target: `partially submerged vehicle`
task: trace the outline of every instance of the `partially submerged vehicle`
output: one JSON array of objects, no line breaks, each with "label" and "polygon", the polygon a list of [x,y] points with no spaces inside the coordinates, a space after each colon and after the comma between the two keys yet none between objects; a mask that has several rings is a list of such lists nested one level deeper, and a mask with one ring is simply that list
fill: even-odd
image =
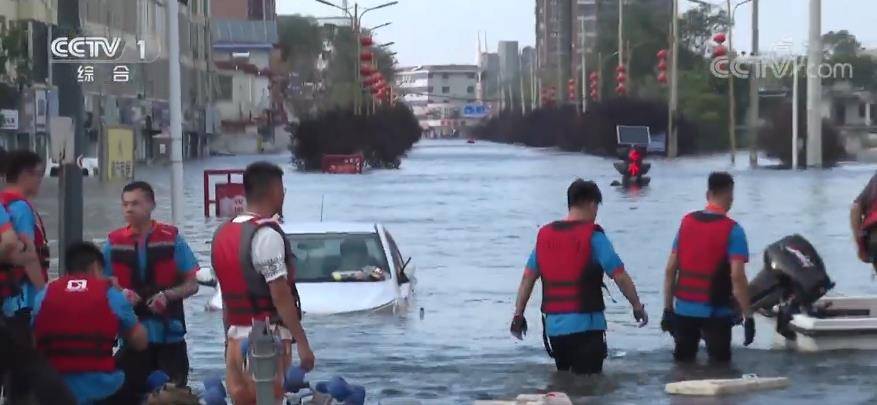
[{"label": "partially submerged vehicle", "polygon": [[770,245],[764,252],[764,269],[750,282],[749,290],[753,311],[757,311],[756,320],[760,330],[774,329],[772,347],[808,352],[839,350],[877,350],[877,297],[825,297],[826,293],[834,287],[821,258],[812,245],[800,235],[792,235]]},{"label": "partially submerged vehicle", "polygon": [[[365,311],[394,310],[406,305],[413,296],[416,283],[415,268],[410,258],[404,259],[393,237],[382,225],[367,223],[283,223],[282,227],[296,256],[295,265],[296,271],[295,278],[300,297],[303,312],[310,314],[335,314]],[[199,284],[216,286],[216,293],[209,302],[208,309],[222,310],[221,292],[210,269],[202,269],[198,275]]]}]

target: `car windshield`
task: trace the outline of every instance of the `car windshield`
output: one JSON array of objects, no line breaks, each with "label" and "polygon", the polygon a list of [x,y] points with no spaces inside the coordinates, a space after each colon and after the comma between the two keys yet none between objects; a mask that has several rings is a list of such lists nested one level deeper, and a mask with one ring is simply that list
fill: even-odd
[{"label": "car windshield", "polygon": [[373,233],[333,233],[329,234],[297,234],[287,235],[296,258],[296,282],[328,282],[333,281],[344,282],[348,281],[355,282],[381,281],[389,277],[387,261],[378,235]]}]

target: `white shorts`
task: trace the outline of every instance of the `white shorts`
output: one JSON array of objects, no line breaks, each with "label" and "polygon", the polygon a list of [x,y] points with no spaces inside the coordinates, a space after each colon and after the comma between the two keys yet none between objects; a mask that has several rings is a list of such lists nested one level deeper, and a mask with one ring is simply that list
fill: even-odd
[{"label": "white shorts", "polygon": [[[236,326],[234,325],[229,327],[227,334],[227,338],[232,339],[241,340],[247,338],[252,330],[252,326]],[[273,335],[285,341],[292,341],[293,339],[290,331],[285,327],[278,325],[270,325],[271,330]]]}]

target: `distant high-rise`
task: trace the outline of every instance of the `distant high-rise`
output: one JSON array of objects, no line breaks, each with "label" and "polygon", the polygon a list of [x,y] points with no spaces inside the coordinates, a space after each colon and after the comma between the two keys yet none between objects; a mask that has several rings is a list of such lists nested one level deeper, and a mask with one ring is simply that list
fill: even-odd
[{"label": "distant high-rise", "polygon": [[480,55],[479,62],[479,72],[481,76],[481,92],[478,97],[482,100],[493,100],[499,97],[500,62],[499,53],[484,52]]},{"label": "distant high-rise", "polygon": [[526,46],[521,51],[521,71],[525,76],[530,74],[531,69],[535,69],[536,65],[537,57],[537,53],[535,48],[530,46]]},{"label": "distant high-rise", "polygon": [[505,99],[511,107],[519,104],[520,96],[520,85],[519,83],[521,70],[520,65],[520,57],[518,43],[517,41],[500,41],[498,44],[498,49],[500,69],[500,76],[502,91],[505,95]]}]

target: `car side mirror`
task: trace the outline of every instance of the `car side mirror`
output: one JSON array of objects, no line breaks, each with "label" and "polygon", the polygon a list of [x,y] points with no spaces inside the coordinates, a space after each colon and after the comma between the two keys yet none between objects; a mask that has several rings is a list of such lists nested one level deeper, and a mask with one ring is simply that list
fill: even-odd
[{"label": "car side mirror", "polygon": [[412,260],[412,257],[409,257],[404,263],[401,268],[400,271],[400,273],[404,274],[405,269],[407,268],[409,264]]}]

